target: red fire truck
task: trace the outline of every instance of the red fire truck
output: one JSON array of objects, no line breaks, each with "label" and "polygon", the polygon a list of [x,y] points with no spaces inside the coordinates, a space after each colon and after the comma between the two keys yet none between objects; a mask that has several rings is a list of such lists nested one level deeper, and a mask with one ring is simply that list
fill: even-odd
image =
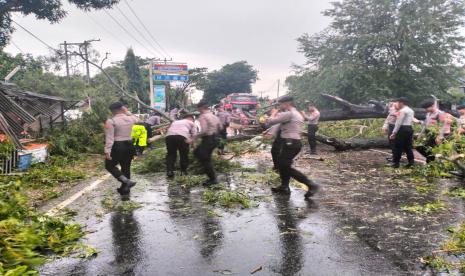
[{"label": "red fire truck", "polygon": [[238,108],[239,108],[243,111],[255,116],[257,110],[258,100],[257,96],[253,95],[249,93],[234,93],[230,94],[225,98],[221,100],[226,110],[234,110]]}]

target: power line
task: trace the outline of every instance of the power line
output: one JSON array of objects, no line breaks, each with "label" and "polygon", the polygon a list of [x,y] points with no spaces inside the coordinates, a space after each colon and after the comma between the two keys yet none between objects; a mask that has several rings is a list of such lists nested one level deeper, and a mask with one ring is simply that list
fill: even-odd
[{"label": "power line", "polygon": [[48,48],[55,52],[56,53],[61,56],[62,54],[61,52],[48,44],[41,39],[30,31],[28,30],[24,27],[12,19],[10,20],[14,23],[29,34],[30,35],[36,39]]},{"label": "power line", "polygon": [[25,55],[25,52],[12,40],[10,40],[11,44],[23,54]]},{"label": "power line", "polygon": [[154,52],[149,49],[143,44],[135,37],[122,25],[106,10],[103,11],[127,34],[144,48],[149,52],[155,56],[158,56]]},{"label": "power line", "polygon": [[143,33],[139,31],[139,30],[133,23],[121,10],[117,5],[116,8],[119,12],[126,20],[142,38],[145,42],[153,48],[153,50],[154,50],[162,56],[164,56],[164,54],[154,47],[153,47],[151,42],[147,39]]},{"label": "power line", "polygon": [[128,7],[131,12],[135,17],[152,39],[160,48],[170,59],[172,59],[171,55],[167,52],[152,34],[143,22],[135,12],[127,1],[128,0],[124,0],[125,3]]},{"label": "power line", "polygon": [[97,25],[111,36],[117,41],[124,47],[127,47],[127,45],[120,39],[114,34],[101,24],[94,18],[88,13],[86,13],[91,20]]}]

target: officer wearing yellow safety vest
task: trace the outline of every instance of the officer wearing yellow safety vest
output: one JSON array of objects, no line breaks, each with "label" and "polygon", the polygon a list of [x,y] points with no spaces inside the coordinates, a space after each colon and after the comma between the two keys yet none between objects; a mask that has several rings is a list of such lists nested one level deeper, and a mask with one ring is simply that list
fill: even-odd
[{"label": "officer wearing yellow safety vest", "polygon": [[149,135],[148,134],[148,126],[144,123],[137,123],[133,125],[131,135],[136,152],[137,155],[141,155],[148,144]]}]

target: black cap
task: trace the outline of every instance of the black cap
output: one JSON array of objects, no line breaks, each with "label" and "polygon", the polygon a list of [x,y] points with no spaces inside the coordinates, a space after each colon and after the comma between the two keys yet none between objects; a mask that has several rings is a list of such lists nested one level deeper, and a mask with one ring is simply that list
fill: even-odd
[{"label": "black cap", "polygon": [[285,96],[281,97],[278,101],[280,103],[293,102],[293,100],[294,100],[292,96]]},{"label": "black cap", "polygon": [[408,99],[405,97],[400,97],[396,99],[395,98],[395,102],[400,102],[406,104],[408,104]]},{"label": "black cap", "polygon": [[427,100],[421,103],[421,107],[425,109],[428,108],[429,108],[435,105],[435,101],[433,100]]},{"label": "black cap", "polygon": [[464,110],[465,109],[465,105],[459,105],[458,107],[457,105],[457,110]]},{"label": "black cap", "polygon": [[114,102],[116,103],[112,103],[109,107],[110,111],[115,111],[121,109],[124,105],[123,103],[119,102]]},{"label": "black cap", "polygon": [[199,115],[199,113],[197,112],[187,112],[183,114],[181,114],[181,118],[184,118],[182,119],[190,117],[194,118],[194,117]]},{"label": "black cap", "polygon": [[197,105],[197,108],[207,108],[210,106],[205,102],[201,102],[203,101],[199,102]]}]

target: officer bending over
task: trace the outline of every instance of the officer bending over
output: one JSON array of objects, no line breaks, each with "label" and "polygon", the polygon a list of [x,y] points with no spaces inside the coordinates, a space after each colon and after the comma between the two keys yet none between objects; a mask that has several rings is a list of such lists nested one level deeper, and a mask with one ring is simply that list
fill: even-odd
[{"label": "officer bending over", "polygon": [[[432,152],[432,148],[442,143],[449,136],[451,132],[452,116],[449,114],[439,109],[437,101],[433,100],[428,100],[422,103],[422,107],[427,111],[426,118],[423,124],[423,127],[419,137],[425,138],[424,144],[416,148],[417,151],[425,157],[427,162],[431,162],[435,160],[435,156]],[[437,127],[439,128],[439,133],[436,135],[433,129]]]},{"label": "officer bending over", "polygon": [[171,124],[167,132],[165,140],[167,150],[166,161],[167,173],[167,177],[170,178],[174,177],[174,173],[177,156],[177,152],[179,152],[181,173],[183,175],[187,175],[187,171],[189,163],[189,150],[190,146],[193,142],[193,138],[197,133],[197,128],[194,122],[194,116],[191,112],[186,114],[182,115],[183,119],[175,121]]}]

